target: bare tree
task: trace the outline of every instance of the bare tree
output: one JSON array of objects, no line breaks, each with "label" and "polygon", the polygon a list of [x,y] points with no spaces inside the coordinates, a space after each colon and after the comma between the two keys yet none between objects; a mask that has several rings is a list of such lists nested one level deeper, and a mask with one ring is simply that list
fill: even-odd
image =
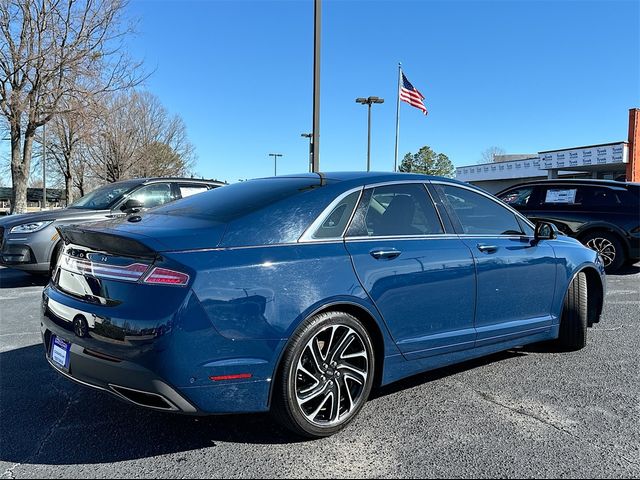
[{"label": "bare tree", "polygon": [[482,155],[480,163],[491,163],[495,161],[495,157],[506,154],[506,152],[503,148],[495,146],[491,146],[482,152],[481,156]]},{"label": "bare tree", "polygon": [[91,160],[88,165],[96,176],[107,182],[112,182],[126,178],[158,176],[182,176],[190,173],[194,160],[194,150],[192,144],[188,141],[185,124],[179,116],[170,116],[157,97],[147,92],[133,92],[114,96],[104,109],[99,119],[99,124],[94,142],[89,149]]},{"label": "bare tree", "polygon": [[[47,158],[52,160],[58,177],[64,182],[66,203],[70,204],[74,198],[74,186],[79,187],[82,192],[84,188],[84,169],[82,152],[92,140],[95,129],[95,117],[93,113],[93,109],[87,106],[81,106],[73,105],[73,100],[69,101],[65,99],[64,102],[72,102],[67,107],[65,112],[54,116],[49,124],[47,131]],[[78,182],[77,175],[82,175],[82,179]]]},{"label": "bare tree", "polygon": [[0,111],[9,124],[11,151],[11,169],[13,188],[12,212],[26,212],[26,191],[32,156],[32,149],[37,129],[59,114],[69,112],[70,99],[80,103],[97,95],[134,85],[140,81],[138,64],[131,61],[124,52],[122,41],[131,30],[123,24],[121,17],[127,0],[0,0]]}]

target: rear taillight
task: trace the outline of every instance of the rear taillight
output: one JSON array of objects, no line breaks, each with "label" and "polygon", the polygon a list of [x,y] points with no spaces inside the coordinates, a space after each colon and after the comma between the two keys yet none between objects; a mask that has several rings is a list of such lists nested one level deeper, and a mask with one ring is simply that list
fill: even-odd
[{"label": "rear taillight", "polygon": [[159,267],[156,267],[144,278],[143,282],[149,284],[172,285],[179,286],[183,286],[187,284],[189,280],[189,275],[179,272]]},{"label": "rear taillight", "polygon": [[85,275],[90,275],[99,278],[136,282],[140,279],[149,268],[148,264],[136,263],[123,266],[98,263],[94,263],[89,260],[71,257],[65,254],[62,258],[62,267],[74,273]]}]

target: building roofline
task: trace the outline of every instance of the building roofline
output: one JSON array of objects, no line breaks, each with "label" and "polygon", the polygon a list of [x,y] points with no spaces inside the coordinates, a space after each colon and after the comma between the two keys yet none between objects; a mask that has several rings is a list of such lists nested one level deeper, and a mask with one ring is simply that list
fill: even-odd
[{"label": "building roofline", "polygon": [[498,165],[502,164],[505,165],[514,162],[519,162],[531,160],[537,160],[540,158],[536,156],[533,156],[533,157],[511,160],[496,162],[483,163],[475,164],[471,164],[458,167],[454,167],[456,170],[462,168],[480,167],[483,166]]},{"label": "building roofline", "polygon": [[623,144],[629,145],[627,141],[620,141],[618,142],[614,142],[599,144],[580,146],[571,147],[559,149],[555,149],[544,151],[539,151],[538,154],[550,153],[555,152],[574,150],[581,149],[589,148],[602,147]]}]

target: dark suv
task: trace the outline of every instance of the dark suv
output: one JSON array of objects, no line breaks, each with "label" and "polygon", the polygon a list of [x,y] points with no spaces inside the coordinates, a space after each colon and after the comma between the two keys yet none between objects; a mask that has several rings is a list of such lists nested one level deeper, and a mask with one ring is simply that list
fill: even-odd
[{"label": "dark suv", "polygon": [[552,222],[565,234],[576,238],[584,244],[600,253],[604,261],[608,273],[614,272],[626,262],[634,263],[640,259],[640,184],[601,180],[544,180],[520,184],[499,192],[496,196],[521,212],[534,221],[543,220]]}]

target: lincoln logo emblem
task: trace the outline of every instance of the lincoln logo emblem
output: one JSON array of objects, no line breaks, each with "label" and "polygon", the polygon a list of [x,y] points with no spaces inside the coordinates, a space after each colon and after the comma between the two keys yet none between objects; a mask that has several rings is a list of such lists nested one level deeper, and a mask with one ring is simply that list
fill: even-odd
[{"label": "lincoln logo emblem", "polygon": [[73,321],[73,325],[74,333],[79,337],[84,337],[88,335],[88,330],[89,330],[87,322],[84,317],[78,315]]}]

